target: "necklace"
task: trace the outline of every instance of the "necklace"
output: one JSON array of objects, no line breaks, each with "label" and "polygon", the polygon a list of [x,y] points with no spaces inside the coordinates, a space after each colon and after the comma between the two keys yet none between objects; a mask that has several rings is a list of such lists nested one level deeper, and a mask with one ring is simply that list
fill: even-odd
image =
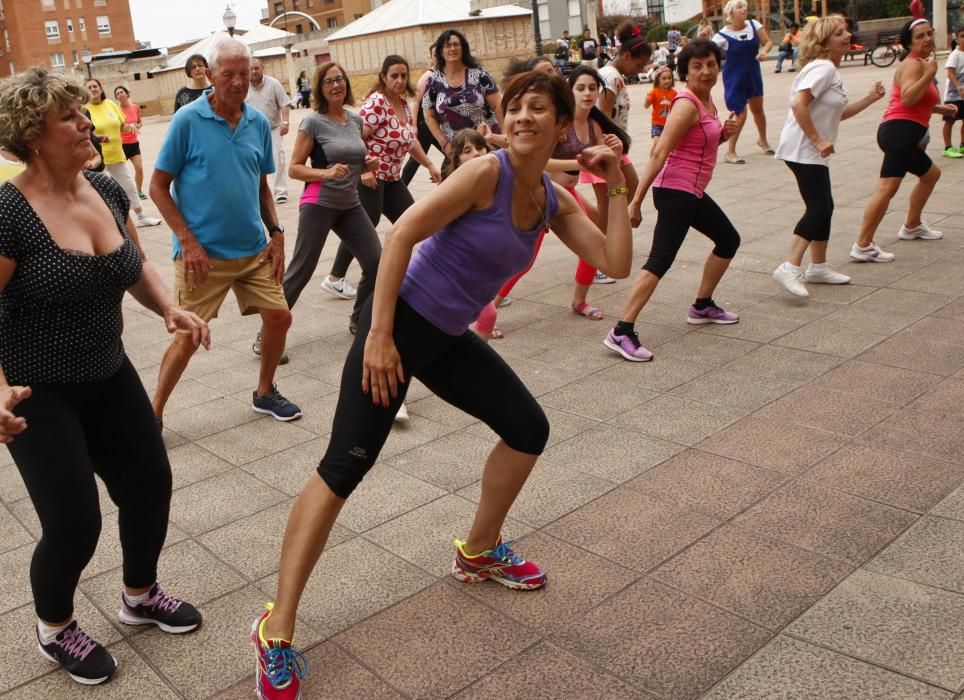
[{"label": "necklace", "polygon": [[[523,186],[522,188],[528,194],[530,199],[537,209],[543,224],[543,228],[548,228],[548,220],[547,216],[548,204],[548,193],[546,193],[546,205],[545,209],[541,206],[533,193],[534,189],[539,188],[542,184],[541,175],[539,181],[535,188],[527,188]],[[516,161],[511,151],[507,149],[507,152],[514,171],[516,170]]]}]

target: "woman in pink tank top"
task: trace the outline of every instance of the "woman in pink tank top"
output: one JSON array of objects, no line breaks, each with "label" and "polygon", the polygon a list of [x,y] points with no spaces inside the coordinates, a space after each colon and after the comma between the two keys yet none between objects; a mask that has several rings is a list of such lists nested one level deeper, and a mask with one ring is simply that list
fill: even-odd
[{"label": "woman in pink tank top", "polygon": [[941,105],[935,78],[938,66],[934,54],[933,28],[926,19],[918,19],[907,22],[900,31],[899,40],[908,53],[895,73],[890,100],[877,133],[877,142],[884,154],[879,180],[865,210],[860,234],[850,253],[852,259],[863,262],[888,262],[894,259],[894,254],[883,250],[874,240],[874,235],[905,175],[909,172],[920,178],[911,193],[905,221],[898,232],[898,238],[904,240],[922,239],[931,240],[940,239],[943,234],[930,228],[921,218],[922,211],[942,172],[924,152],[931,114],[955,115],[955,105]]},{"label": "woman in pink tank top", "polygon": [[630,206],[631,221],[639,221],[641,203],[651,185],[658,216],[653,235],[653,244],[646,263],[634,282],[617,324],[602,342],[605,346],[628,361],[641,362],[651,360],[654,355],[642,345],[634,327],[637,317],[672,264],[690,227],[695,228],[713,241],[714,249],[707,258],[696,300],[687,313],[687,322],[695,325],[737,323],[738,315],[724,310],[714,303],[712,295],[739,247],[740,237],[728,218],[705,191],[715,167],[719,146],[737,130],[736,116],[731,114],[725,125],[721,122],[710,94],[719,76],[722,51],[714,42],[697,39],[685,47],[679,55],[677,71],[687,86],[674,98],[664,130],[640,176],[640,182]]}]

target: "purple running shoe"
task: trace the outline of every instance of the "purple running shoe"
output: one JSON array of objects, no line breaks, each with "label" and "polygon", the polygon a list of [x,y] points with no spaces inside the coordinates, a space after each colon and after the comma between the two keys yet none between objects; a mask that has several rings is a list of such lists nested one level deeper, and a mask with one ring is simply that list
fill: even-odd
[{"label": "purple running shoe", "polygon": [[603,342],[604,346],[620,355],[626,360],[636,362],[645,362],[653,359],[653,354],[649,350],[642,346],[637,334],[634,330],[624,335],[615,335],[615,329],[611,329]]},{"label": "purple running shoe", "polygon": [[687,316],[687,323],[694,325],[715,324],[727,325],[736,323],[740,320],[737,314],[725,311],[710,300],[710,305],[701,310],[696,309],[694,305],[690,305]]}]

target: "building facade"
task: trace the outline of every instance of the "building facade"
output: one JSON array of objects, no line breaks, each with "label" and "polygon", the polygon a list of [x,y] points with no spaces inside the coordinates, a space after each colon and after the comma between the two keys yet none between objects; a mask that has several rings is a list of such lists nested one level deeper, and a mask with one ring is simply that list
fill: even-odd
[{"label": "building facade", "polygon": [[[263,16],[262,23],[268,24],[286,12],[291,13],[298,12],[311,16],[322,29],[334,29],[345,26],[369,12],[377,5],[373,5],[373,0],[267,0],[267,11],[262,10]],[[315,29],[307,19],[290,13],[286,20],[283,18],[274,23],[274,26],[295,34],[304,34]]]},{"label": "building facade", "polygon": [[45,65],[53,67],[81,67],[84,47],[94,54],[134,50],[136,46],[130,9],[128,0],[0,0],[0,74],[11,74],[34,65]]}]

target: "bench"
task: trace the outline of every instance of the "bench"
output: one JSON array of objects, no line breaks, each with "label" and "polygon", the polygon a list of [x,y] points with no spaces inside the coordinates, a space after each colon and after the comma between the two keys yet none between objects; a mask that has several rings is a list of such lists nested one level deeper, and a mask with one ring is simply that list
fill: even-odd
[{"label": "bench", "polygon": [[[896,41],[899,31],[891,29],[884,30],[857,31],[853,33],[851,43],[859,45],[863,48],[849,50],[844,56],[844,60],[852,60],[856,57],[863,56],[863,66],[872,60],[872,53],[879,47],[889,47]],[[892,57],[889,61],[884,61],[882,65],[888,65],[894,61]]]}]

